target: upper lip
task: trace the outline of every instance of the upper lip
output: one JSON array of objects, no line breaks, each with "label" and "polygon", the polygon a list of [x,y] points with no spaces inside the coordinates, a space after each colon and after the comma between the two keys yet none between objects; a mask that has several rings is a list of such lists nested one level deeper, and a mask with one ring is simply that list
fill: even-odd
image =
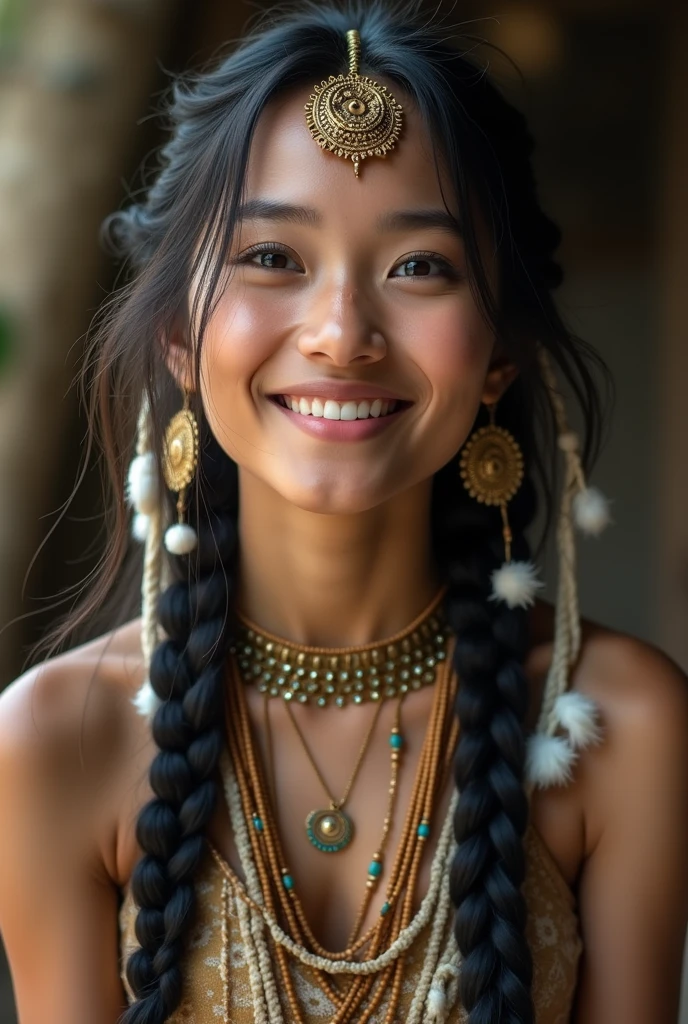
[{"label": "upper lip", "polygon": [[377,398],[388,400],[406,401],[400,395],[378,385],[361,382],[327,379],[307,382],[286,386],[278,391],[272,392],[272,395],[304,397],[319,397],[328,398],[336,401],[357,400],[373,400]]}]

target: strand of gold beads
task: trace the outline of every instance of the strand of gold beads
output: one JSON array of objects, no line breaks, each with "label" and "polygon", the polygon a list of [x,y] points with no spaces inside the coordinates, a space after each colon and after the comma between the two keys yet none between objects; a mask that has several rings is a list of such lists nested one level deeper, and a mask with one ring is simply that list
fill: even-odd
[{"label": "strand of gold beads", "polygon": [[446,632],[441,603],[446,591],[443,586],[424,610],[402,631],[382,641],[351,648],[328,648],[296,645],[262,629],[245,616],[238,612],[237,642],[231,648],[245,682],[257,686],[260,692],[289,701],[325,707],[333,704],[338,707],[393,697],[434,684],[438,663],[445,658]]},{"label": "strand of gold beads", "polygon": [[[236,892],[260,913],[268,912],[273,918],[282,920],[286,931],[296,943],[334,961],[352,960],[355,953],[368,945],[364,959],[374,959],[395,940],[411,919],[414,893],[425,840],[429,832],[433,806],[446,777],[456,739],[456,724],[452,709],[456,686],[448,659],[438,677],[433,707],[419,763],[401,840],[387,886],[386,899],[376,923],[341,952],[331,954],[314,940],[284,860],[266,787],[264,773],[256,755],[243,688],[238,677],[228,689],[228,726],[229,752],[236,777],[244,815],[249,824],[250,845],[264,900],[264,907],[256,906],[240,888]],[[399,998],[404,960],[402,955],[376,975],[353,975],[345,992],[340,992],[327,972],[313,969],[319,983],[336,1008],[331,1024],[343,1024],[354,1019],[365,1024],[389,989],[391,998],[385,1016],[386,1024],[391,1024]],[[302,1017],[288,965],[288,954],[284,947],[276,943],[275,954],[285,993],[295,1021],[302,1024]],[[356,921],[355,932],[359,931],[365,915],[362,907]],[[371,895],[368,885],[364,899],[367,906]]]}]

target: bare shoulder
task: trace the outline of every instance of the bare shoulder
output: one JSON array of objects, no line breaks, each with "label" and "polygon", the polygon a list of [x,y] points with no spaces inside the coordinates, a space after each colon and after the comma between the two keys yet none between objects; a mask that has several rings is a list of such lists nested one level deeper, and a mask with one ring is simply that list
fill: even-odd
[{"label": "bare shoulder", "polygon": [[[593,698],[599,705],[605,741],[585,758],[582,769],[587,775],[586,803],[593,841],[600,838],[629,801],[628,813],[641,816],[644,801],[652,802],[661,794],[663,800],[682,799],[676,789],[677,781],[688,779],[688,679],[676,663],[655,647],[633,637],[586,623],[580,660],[574,676],[575,688]],[[680,815],[681,803],[674,809]]]},{"label": "bare shoulder", "polygon": [[122,857],[122,835],[131,833],[119,828],[130,792],[137,807],[146,746],[146,731],[129,701],[142,673],[132,625],[48,661],[21,676],[0,695],[0,831],[4,837],[0,854],[0,927],[11,968],[19,1018],[29,1024],[50,1020],[57,1023],[118,1020],[125,1004],[119,973],[117,928],[119,866],[132,856]]},{"label": "bare shoulder", "polygon": [[660,650],[635,638],[586,623],[581,654],[572,682],[574,688],[592,697],[599,705],[603,736],[601,744],[581,752],[575,782],[583,812],[585,848],[576,887],[586,953],[577,993],[575,1024],[593,1024],[614,1019],[628,1022],[675,1021],[678,1013],[682,957],[688,913],[688,864],[684,855],[688,844],[688,679],[678,666]]},{"label": "bare shoulder", "polygon": [[136,621],[95,640],[50,659],[28,671],[8,686],[0,696],[0,769],[7,773],[20,766],[25,783],[50,794],[52,802],[87,812],[94,825],[93,841],[105,846],[114,841],[111,799],[116,802],[118,786],[135,760],[136,749],[147,741],[147,732],[131,705],[131,700],[142,679],[143,669]]},{"label": "bare shoulder", "polygon": [[48,753],[64,741],[72,742],[76,725],[107,721],[112,727],[114,710],[134,692],[142,673],[142,661],[135,622],[127,625],[39,664],[19,677],[0,694],[0,742],[36,743],[38,749]]}]

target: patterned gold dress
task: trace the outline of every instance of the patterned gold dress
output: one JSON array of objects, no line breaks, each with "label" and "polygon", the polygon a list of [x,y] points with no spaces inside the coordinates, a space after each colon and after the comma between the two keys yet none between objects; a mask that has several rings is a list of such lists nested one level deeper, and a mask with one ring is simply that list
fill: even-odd
[{"label": "patterned gold dress", "polygon": [[[182,1004],[170,1019],[169,1024],[255,1024],[247,955],[239,923],[239,900],[229,882],[229,872],[217,850],[208,852],[197,881],[198,913],[183,965],[185,990]],[[525,837],[527,872],[523,890],[529,910],[527,935],[533,955],[534,968],[533,994],[537,1024],[567,1024],[570,1018],[582,945],[574,897],[539,833],[530,824]],[[292,965],[294,983],[306,1024],[329,1024],[335,1007],[313,980],[310,969],[294,961]],[[395,1019],[399,1024],[406,1021],[420,974],[430,926],[425,927],[405,956],[403,992]],[[119,913],[122,976],[130,1003],[134,999],[125,977],[125,963],[137,945],[134,929],[136,908],[128,887]],[[460,1024],[467,1016],[456,1003],[446,1016],[446,1024]],[[385,1018],[385,999],[371,1018],[371,1024],[380,1024]],[[283,1003],[283,1018],[289,1024],[293,1022],[286,999]]]}]

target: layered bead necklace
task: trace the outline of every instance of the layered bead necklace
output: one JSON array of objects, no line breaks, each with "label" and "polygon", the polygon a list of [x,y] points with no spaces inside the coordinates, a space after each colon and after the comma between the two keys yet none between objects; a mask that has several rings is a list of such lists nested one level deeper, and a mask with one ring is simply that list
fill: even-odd
[{"label": "layered bead necklace", "polygon": [[[361,935],[362,927],[383,872],[383,851],[389,831],[402,741],[397,710],[390,740],[392,780],[381,841],[370,863],[361,904],[346,949],[333,953],[324,948],[313,933],[299,899],[298,885],[284,857],[266,773],[257,753],[244,687],[248,675],[239,652],[232,662],[233,677],[227,691],[228,750],[221,759],[223,781],[245,883],[240,880],[211,846],[215,859],[225,876],[226,899],[234,892],[249,952],[250,973],[257,1020],[276,1024],[283,1019],[280,989],[296,1024],[305,1021],[288,961],[294,957],[307,967],[335,1008],[330,1024],[367,1023],[386,998],[385,1023],[393,1022],[402,986],[404,954],[425,925],[432,924],[424,975],[426,995],[435,970],[456,960],[456,949],[446,937],[448,914],[448,855],[452,842],[450,822],[445,822],[432,866],[430,889],[417,915],[412,915],[413,901],[424,848],[433,824],[433,810],[446,781],[459,729],[453,711],[457,682],[451,669],[451,639],[441,632],[440,596],[402,633],[382,644],[337,651],[297,647],[272,636],[268,641],[251,623],[254,647],[272,656],[265,643],[277,644],[279,664],[306,668],[306,672],[349,672],[362,653],[394,648],[399,656],[432,644],[434,664],[425,666],[435,684],[433,704],[400,842],[375,922]],[[348,668],[334,667],[332,660],[310,669],[310,658],[350,659]],[[364,742],[347,789],[351,788],[366,747]],[[395,662],[396,685],[411,684],[414,677],[402,678]],[[277,696],[289,702],[284,685],[276,683]],[[260,677],[251,669],[247,679],[254,683]],[[332,800],[336,807],[322,813],[325,818],[342,805]],[[406,691],[394,690],[400,704]],[[281,652],[286,646],[291,650],[287,661]],[[380,702],[393,696],[377,692]],[[305,694],[326,696],[320,689]],[[356,689],[340,696],[366,693]],[[348,684],[351,678],[337,679],[337,683]],[[266,706],[271,693],[263,690]],[[269,950],[265,929],[273,942]],[[322,680],[327,687],[336,680]],[[403,648],[408,639],[412,650]]]}]

